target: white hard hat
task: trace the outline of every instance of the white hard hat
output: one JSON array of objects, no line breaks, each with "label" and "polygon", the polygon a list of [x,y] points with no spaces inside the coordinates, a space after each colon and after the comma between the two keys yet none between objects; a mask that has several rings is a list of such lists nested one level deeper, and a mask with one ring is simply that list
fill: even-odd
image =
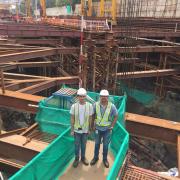
[{"label": "white hard hat", "polygon": [[77,92],[77,95],[84,96],[88,95],[87,94],[86,90],[84,88],[80,88]]},{"label": "white hard hat", "polygon": [[109,92],[106,90],[101,90],[100,92],[100,96],[109,96]]}]

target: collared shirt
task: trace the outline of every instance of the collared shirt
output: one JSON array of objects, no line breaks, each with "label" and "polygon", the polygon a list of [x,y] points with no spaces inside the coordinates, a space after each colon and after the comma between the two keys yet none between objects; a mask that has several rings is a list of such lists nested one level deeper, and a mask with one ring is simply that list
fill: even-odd
[{"label": "collared shirt", "polygon": [[[114,116],[117,116],[118,114],[118,112],[116,107],[113,103],[112,105],[109,117],[109,120],[112,124],[113,119],[114,121]],[[96,125],[96,129],[102,131],[104,131],[110,128],[110,126],[100,126]],[[106,108],[107,107],[100,104],[100,109],[102,117],[103,116],[105,112]],[[93,108],[93,110],[96,118],[96,106],[94,103]]]},{"label": "collared shirt", "polygon": [[[86,113],[85,110],[85,104],[81,105],[80,103],[79,106],[79,122],[81,126],[84,124],[85,119],[83,118],[85,118],[84,114]],[[71,107],[70,112],[71,115],[76,115],[74,114],[75,110],[75,105],[74,103]],[[94,115],[93,114],[93,108],[91,104],[90,105],[89,117],[90,116]],[[87,133],[87,130],[74,130],[75,132],[80,133]]]}]

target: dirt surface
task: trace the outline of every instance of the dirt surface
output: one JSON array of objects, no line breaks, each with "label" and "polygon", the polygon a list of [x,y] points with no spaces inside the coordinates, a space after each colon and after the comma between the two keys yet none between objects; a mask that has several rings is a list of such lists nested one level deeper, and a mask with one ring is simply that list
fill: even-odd
[{"label": "dirt surface", "polygon": [[[108,159],[110,166],[109,168],[105,168],[103,163],[102,160],[102,144],[100,148],[99,161],[93,166],[86,166],[81,163],[83,162],[80,162],[77,168],[74,168],[72,165],[72,164],[68,167],[66,171],[59,179],[64,180],[97,180],[95,179],[101,180],[106,179],[106,175],[107,176],[110,169],[112,165],[114,160],[113,156],[110,151],[108,155]],[[88,141],[86,151],[86,157],[90,163],[91,159],[92,160],[94,153],[94,142]]]}]

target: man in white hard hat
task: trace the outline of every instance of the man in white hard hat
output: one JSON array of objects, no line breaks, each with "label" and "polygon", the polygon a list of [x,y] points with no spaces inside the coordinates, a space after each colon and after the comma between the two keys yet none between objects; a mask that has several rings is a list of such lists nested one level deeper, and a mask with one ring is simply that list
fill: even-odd
[{"label": "man in white hard hat", "polygon": [[103,140],[103,162],[105,167],[107,168],[109,167],[109,163],[107,159],[108,151],[108,147],[110,142],[111,134],[113,128],[117,120],[118,114],[118,112],[114,104],[110,102],[109,102],[108,98],[109,96],[109,92],[106,90],[101,90],[100,93],[100,101],[95,103],[94,108],[94,117],[92,123],[93,129],[95,129],[95,143],[94,156],[90,164],[93,165],[99,160],[99,151],[101,140],[102,138]]},{"label": "man in white hard hat", "polygon": [[74,135],[75,145],[75,159],[73,163],[73,167],[75,168],[77,167],[79,163],[80,150],[81,148],[81,160],[84,165],[89,165],[89,163],[86,158],[85,156],[87,137],[88,137],[89,129],[92,119],[93,109],[93,105],[88,102],[86,102],[86,97],[87,93],[85,89],[84,88],[80,88],[77,92],[78,102],[72,105],[70,112],[71,116],[71,135]]}]

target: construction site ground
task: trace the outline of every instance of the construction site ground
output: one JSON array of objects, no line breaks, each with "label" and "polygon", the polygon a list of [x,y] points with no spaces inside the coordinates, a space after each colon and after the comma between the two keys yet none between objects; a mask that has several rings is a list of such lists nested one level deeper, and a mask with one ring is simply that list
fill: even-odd
[{"label": "construction site ground", "polygon": [[[105,168],[102,159],[102,150],[103,148],[101,144],[99,156],[99,161],[93,166],[86,166],[81,163],[83,162],[80,162],[77,168],[74,168],[71,163],[65,172],[60,178],[62,180],[69,180],[67,179],[76,180],[90,180],[97,179],[101,180],[106,179],[106,177],[112,165],[114,160],[113,156],[111,152],[108,153],[108,159],[110,166],[109,168]],[[86,153],[86,157],[90,163],[91,159],[92,160],[94,153],[94,143],[93,141],[89,141],[87,142]]]}]

